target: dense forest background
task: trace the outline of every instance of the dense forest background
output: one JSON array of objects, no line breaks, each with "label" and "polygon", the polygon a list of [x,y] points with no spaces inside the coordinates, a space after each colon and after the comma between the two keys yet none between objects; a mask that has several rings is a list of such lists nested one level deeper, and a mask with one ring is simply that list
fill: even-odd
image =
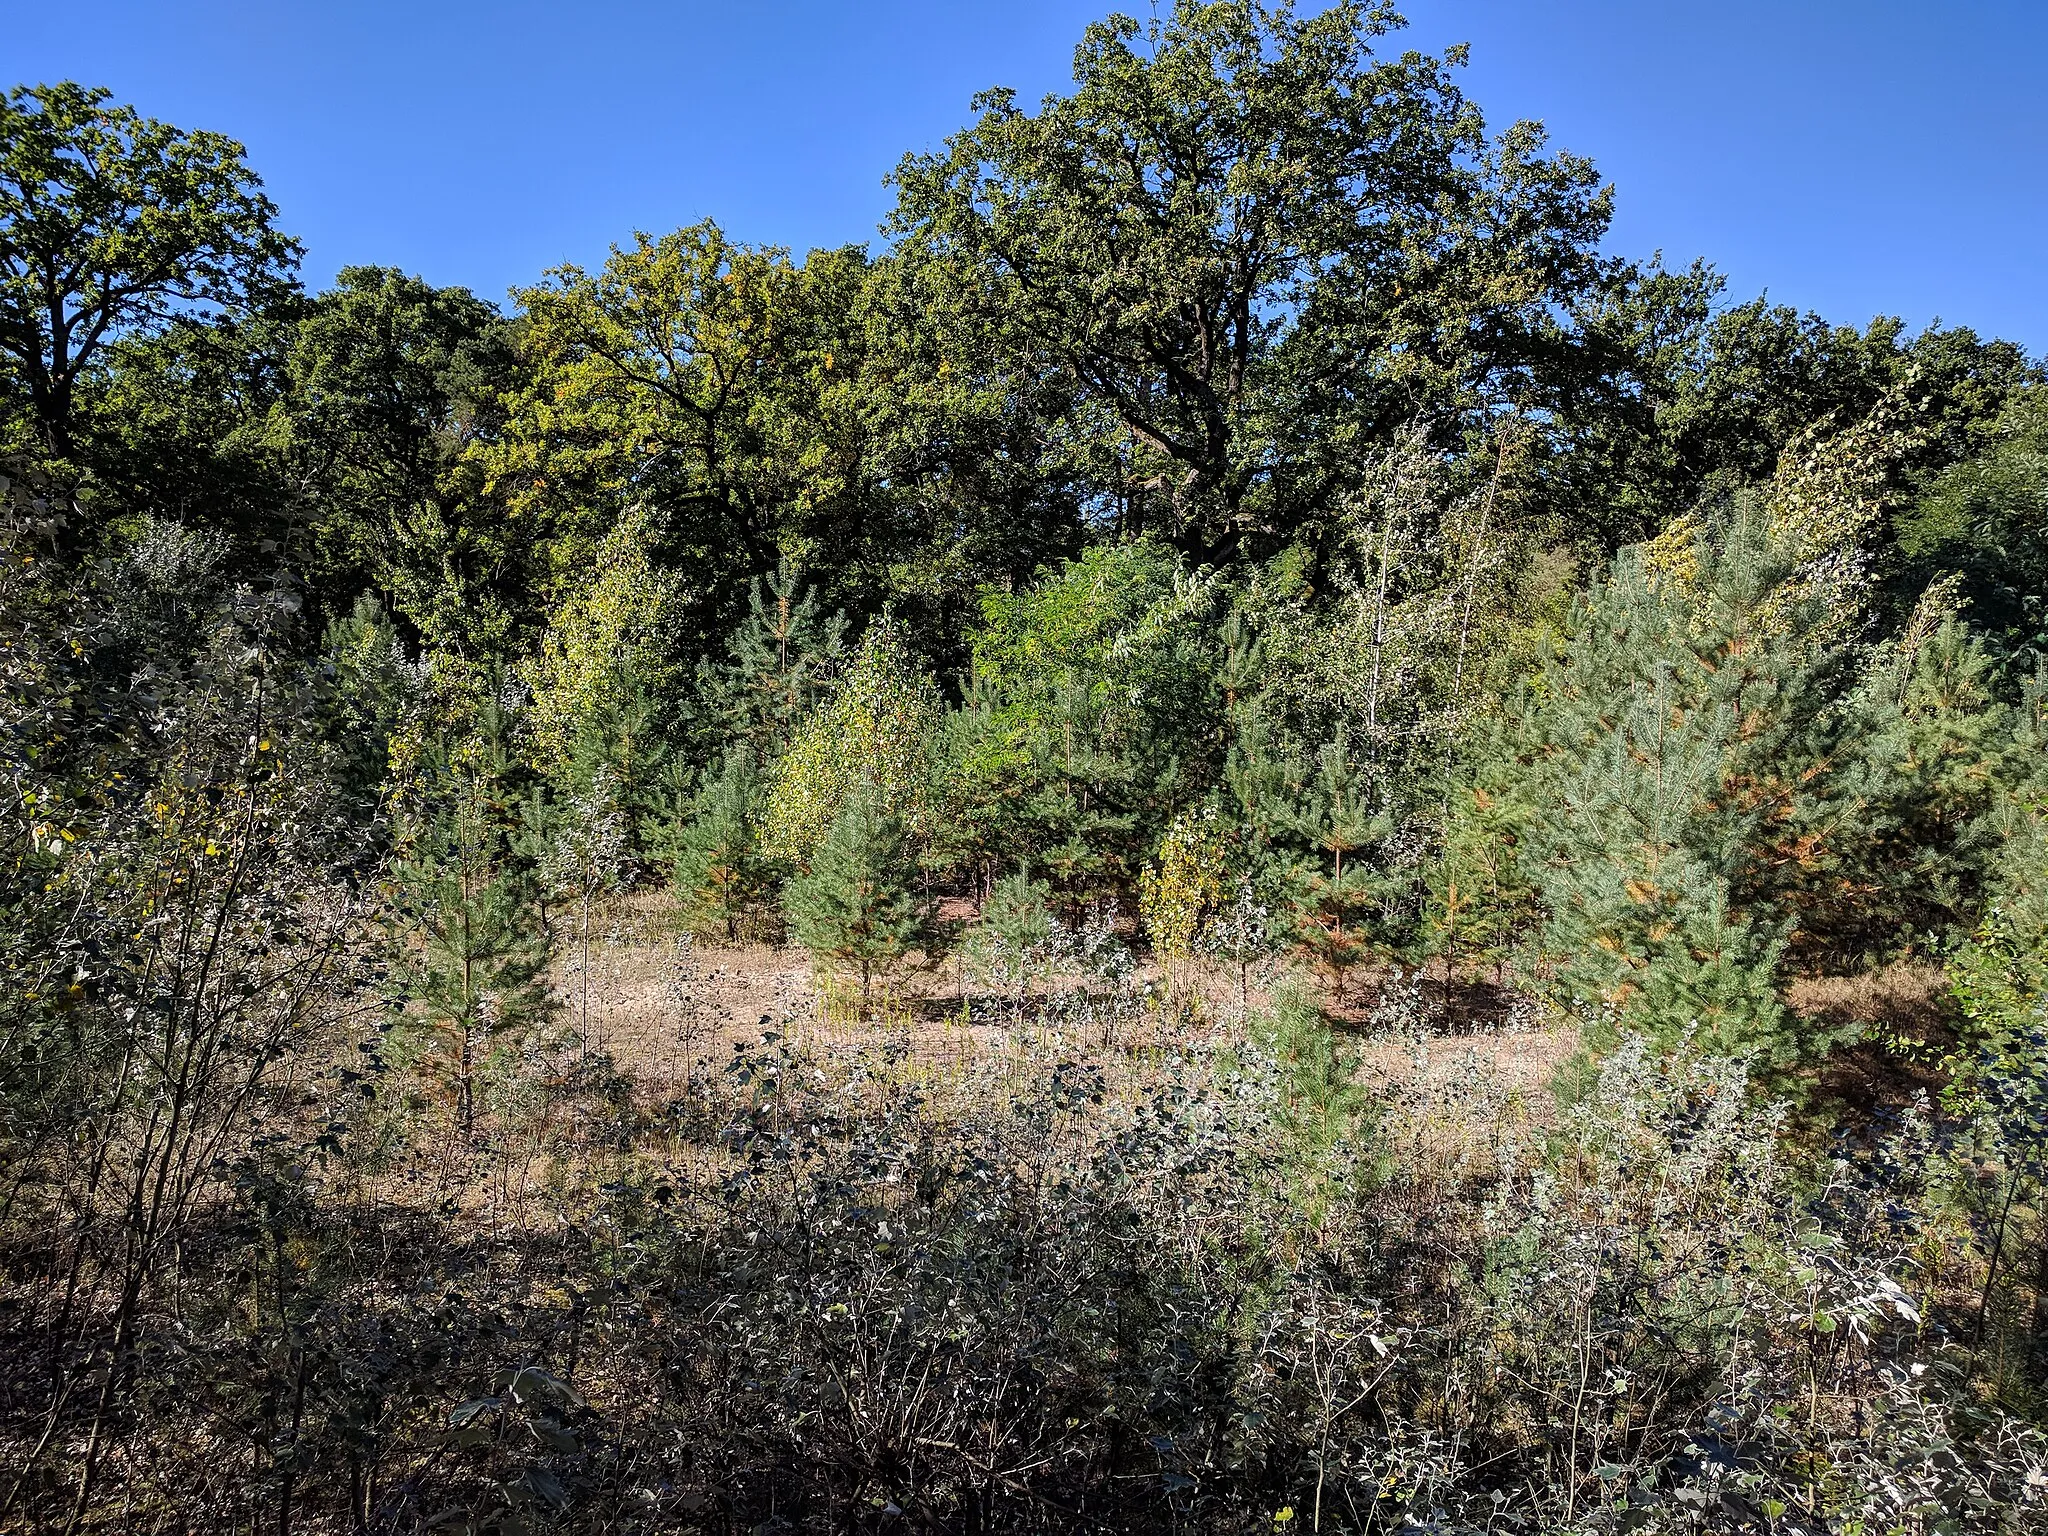
[{"label": "dense forest background", "polygon": [[[940,153],[903,159],[884,239],[797,257],[706,224],[623,237],[601,269],[555,268],[504,305],[368,266],[313,294],[239,144],[161,124],[78,84],[15,88],[0,105],[0,660],[8,851],[0,893],[0,1528],[28,1530],[849,1530],[2024,1531],[2048,1509],[2048,1060],[2048,376],[2023,347],[1958,328],[1833,324],[1604,247],[1614,190],[1527,122],[1492,131],[1457,86],[1463,56],[1405,53],[1384,7],[1181,3],[1087,31],[1069,92],[1030,108],[995,90]],[[1538,1090],[1469,1075],[1421,1093],[1371,1090],[1362,1051],[1534,1028],[1569,1041]],[[669,955],[660,1072],[609,1037],[595,959],[630,919]],[[734,1032],[706,1022],[707,969],[783,944],[811,957],[810,992]]]}]

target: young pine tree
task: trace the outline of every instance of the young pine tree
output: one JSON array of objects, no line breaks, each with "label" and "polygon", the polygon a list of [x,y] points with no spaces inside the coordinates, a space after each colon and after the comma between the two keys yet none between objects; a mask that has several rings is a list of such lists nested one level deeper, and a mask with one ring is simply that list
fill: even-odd
[{"label": "young pine tree", "polygon": [[932,768],[937,800],[924,856],[931,867],[963,872],[970,877],[976,902],[985,902],[993,891],[1000,870],[1029,845],[1023,835],[1024,825],[1014,790],[1031,758],[1021,733],[999,718],[978,678],[969,675],[962,704],[945,712],[936,730]]},{"label": "young pine tree", "polygon": [[1895,953],[1917,942],[1939,950],[1973,923],[1999,851],[1999,798],[2021,773],[2025,754],[2016,748],[2016,713],[1999,698],[1992,658],[1982,642],[1951,616],[1942,622],[1917,613],[1887,665],[1877,665],[1859,690],[1855,747],[1850,765],[1858,810],[1842,839],[1838,864],[1790,893],[1799,919],[1795,945],[1809,955],[1843,965]]},{"label": "young pine tree", "polygon": [[1989,818],[1997,840],[1988,861],[1986,899],[1974,932],[1949,960],[1947,969],[1963,1023],[1949,1093],[1974,1092],[1977,1079],[1989,1068],[2048,1077],[2048,1063],[2036,1044],[2048,1019],[2048,673],[2039,672],[2025,687],[2012,740],[2013,756],[2029,770],[1999,796]]},{"label": "young pine tree", "polygon": [[1035,973],[1046,963],[1048,943],[1053,933],[1053,920],[1046,903],[1050,888],[1023,869],[994,883],[968,947],[970,960],[981,977],[1010,998],[1012,1023],[1021,1022],[1024,1001]]},{"label": "young pine tree", "polygon": [[1526,809],[1514,792],[1518,765],[1511,751],[1484,737],[1471,765],[1450,775],[1442,813],[1441,850],[1430,871],[1427,936],[1431,951],[1442,959],[1446,985],[1463,967],[1490,966],[1497,982],[1503,980],[1509,958],[1526,942],[1540,918],[1534,890],[1520,860]]},{"label": "young pine tree", "polygon": [[1341,736],[1318,751],[1314,771],[1288,819],[1294,835],[1308,844],[1313,854],[1298,872],[1294,926],[1298,942],[1329,981],[1336,999],[1341,1003],[1350,971],[1373,957],[1383,940],[1373,920],[1388,892],[1388,879],[1365,855],[1393,834],[1393,818],[1374,798],[1370,772],[1353,760],[1347,743]]},{"label": "young pine tree", "polygon": [[403,935],[408,1007],[400,1032],[417,1040],[452,1091],[457,1125],[466,1140],[475,1134],[478,1079],[495,1054],[545,1024],[556,1008],[544,975],[550,954],[530,882],[510,855],[504,820],[486,780],[472,772],[444,767],[435,786],[437,803],[413,816],[402,837],[394,870]]},{"label": "young pine tree", "polygon": [[328,734],[337,747],[336,780],[360,804],[375,806],[388,784],[392,736],[399,731],[419,689],[419,676],[407,661],[396,629],[374,595],[360,596],[351,614],[329,626],[324,646],[328,687],[324,700]]},{"label": "young pine tree", "polygon": [[1693,1024],[1716,1051],[1758,1048],[1772,1065],[1787,1066],[1820,1046],[1792,1031],[1779,992],[1780,968],[1792,925],[1787,886],[1830,861],[1855,808],[1842,799],[1845,671],[1838,647],[1824,641],[1837,619],[1825,596],[1803,589],[1796,555],[1764,520],[1740,510],[1722,525],[1626,551],[1581,608],[1565,645],[1545,671],[1524,718],[1518,784],[1521,866],[1540,894],[1554,998],[1598,1004],[1622,1025],[1670,1040]]},{"label": "young pine tree", "polygon": [[629,654],[575,722],[568,755],[550,774],[557,795],[565,800],[587,792],[602,777],[625,820],[626,834],[636,853],[643,849],[642,829],[660,826],[661,797],[671,783],[677,760],[671,749],[663,710],[648,669]]},{"label": "young pine tree", "polygon": [[1051,687],[1042,708],[1027,715],[1013,710],[1012,717],[1023,729],[1031,764],[1021,799],[1021,832],[1062,896],[1071,921],[1089,904],[1114,895],[1137,861],[1142,833],[1134,805],[1146,798],[1142,765],[1127,741],[1105,740],[1098,728],[1099,711],[1086,684],[1068,678]]},{"label": "young pine tree", "polygon": [[716,933],[735,943],[760,910],[772,879],[772,865],[759,853],[757,828],[766,783],[751,748],[743,744],[728,750],[717,774],[708,778],[692,799],[673,839],[673,881],[684,920],[698,933]]},{"label": "young pine tree", "polygon": [[873,792],[855,794],[848,800],[817,849],[809,872],[788,882],[784,902],[797,940],[820,961],[845,967],[859,974],[864,1015],[871,1002],[874,979],[891,973],[911,951],[930,946],[935,936],[935,907],[908,884],[912,866],[900,817],[885,807]]},{"label": "young pine tree", "polygon": [[847,662],[844,614],[821,615],[816,593],[803,587],[793,566],[784,558],[773,574],[750,585],[748,616],[728,642],[728,659],[720,665],[706,660],[699,669],[702,696],[721,739],[746,743],[760,760],[772,761],[788,749],[802,720],[819,702]]}]

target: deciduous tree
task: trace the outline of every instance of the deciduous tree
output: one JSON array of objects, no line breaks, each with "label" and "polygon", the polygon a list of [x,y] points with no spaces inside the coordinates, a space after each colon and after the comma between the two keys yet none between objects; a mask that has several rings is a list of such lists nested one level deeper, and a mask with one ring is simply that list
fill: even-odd
[{"label": "deciduous tree", "polygon": [[113,340],[160,326],[175,315],[239,309],[287,287],[299,253],[295,243],[272,227],[275,212],[237,142],[216,133],[182,131],[114,103],[107,91],[64,83],[12,89],[0,104],[0,349],[22,389],[40,450],[61,461],[75,456],[74,409],[81,375]]}]

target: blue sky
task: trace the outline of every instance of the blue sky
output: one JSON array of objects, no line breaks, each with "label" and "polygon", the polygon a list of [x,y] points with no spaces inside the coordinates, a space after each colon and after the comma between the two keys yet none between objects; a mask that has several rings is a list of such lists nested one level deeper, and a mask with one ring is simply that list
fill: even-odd
[{"label": "blue sky", "polygon": [[[1064,84],[1079,31],[1111,0],[582,0],[575,4],[271,0],[267,4],[116,0],[74,7],[9,3],[0,17],[0,78],[102,83],[150,115],[243,139],[319,283],[347,262],[389,263],[496,298],[559,260],[595,261],[636,227],[659,231],[712,214],[737,237],[797,248],[870,239],[890,200],[880,181],[905,150],[934,147],[964,120],[975,89],[1009,84],[1029,101]],[[1917,326],[1936,316],[2048,349],[2048,0],[1716,0],[1410,0],[1404,46],[1474,45],[1466,86],[1497,126],[1519,115],[1544,120],[1557,143],[1592,157],[1620,191],[1613,249],[1715,261],[1741,298],[1757,292],[1852,323],[1895,312]]]}]

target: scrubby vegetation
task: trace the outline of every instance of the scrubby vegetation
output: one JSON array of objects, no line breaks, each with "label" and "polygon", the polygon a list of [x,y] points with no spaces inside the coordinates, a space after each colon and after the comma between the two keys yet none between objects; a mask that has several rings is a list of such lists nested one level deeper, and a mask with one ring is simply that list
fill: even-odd
[{"label": "scrubby vegetation", "polygon": [[0,1528],[27,1532],[1122,1531],[2024,1533],[2048,1521],[2048,448],[2048,378],[2022,348],[1957,329],[1834,326],[1602,249],[1612,192],[1529,123],[1490,133],[1446,58],[1392,51],[1390,12],[1189,1],[1088,30],[1070,92],[1029,111],[995,91],[942,153],[903,160],[884,243],[794,257],[698,224],[545,275],[507,308],[372,267],[310,295],[239,145],[156,123],[77,85],[15,89],[0,107],[0,666],[8,851],[0,897]]}]

